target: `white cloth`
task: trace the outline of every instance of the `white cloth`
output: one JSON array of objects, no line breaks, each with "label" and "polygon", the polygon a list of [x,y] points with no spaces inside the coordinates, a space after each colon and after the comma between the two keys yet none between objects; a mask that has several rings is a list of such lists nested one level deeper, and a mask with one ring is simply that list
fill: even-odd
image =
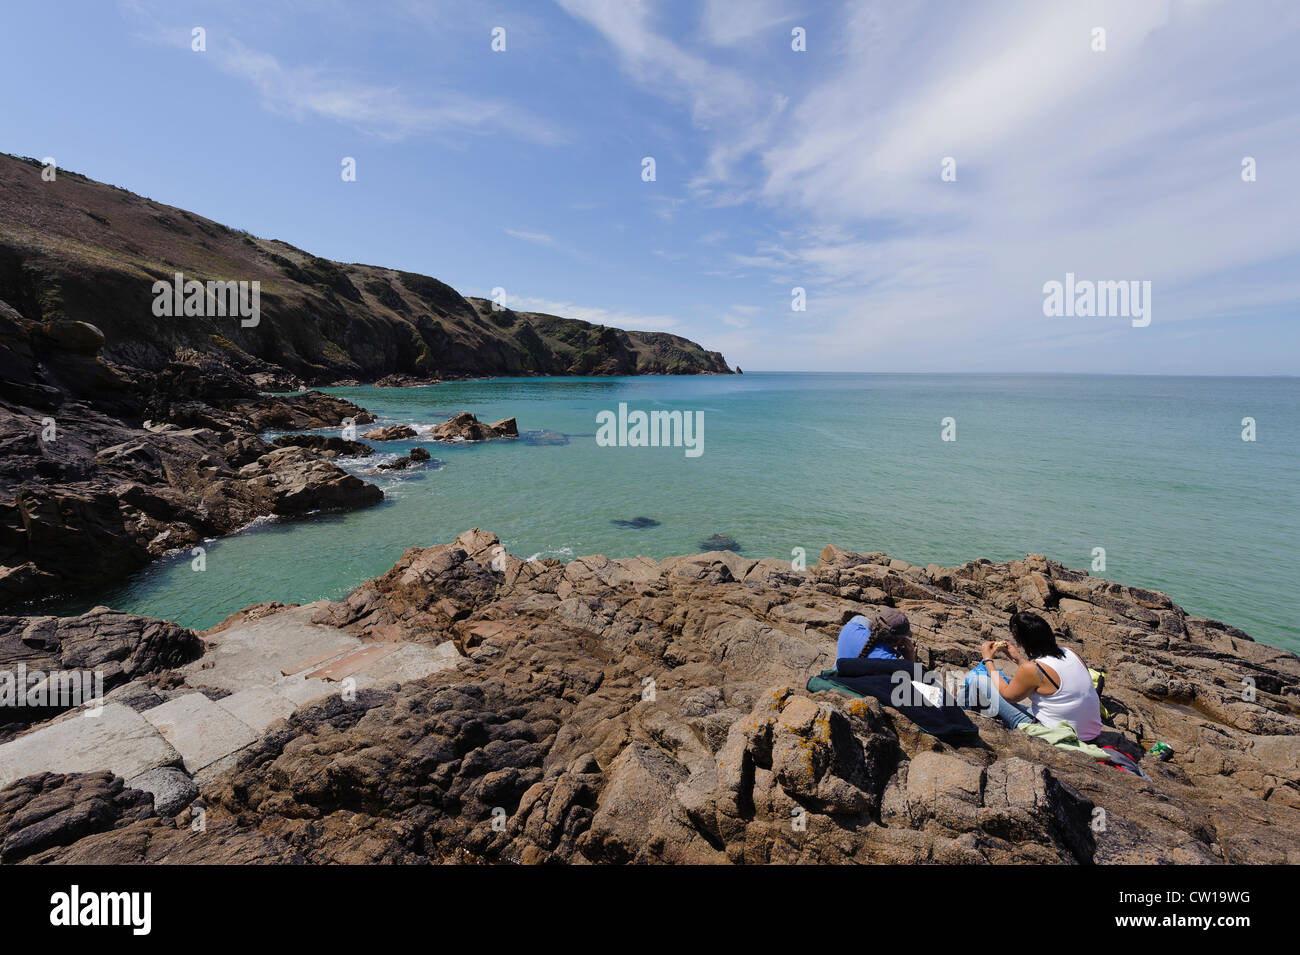
[{"label": "white cloth", "polygon": [[1100,701],[1086,666],[1080,657],[1068,648],[1063,648],[1064,658],[1046,656],[1032,662],[1039,662],[1050,672],[1054,671],[1061,687],[1048,696],[1033,692],[1026,700],[1027,707],[1039,723],[1051,729],[1064,721],[1073,726],[1080,739],[1088,742],[1104,730],[1100,714]]}]

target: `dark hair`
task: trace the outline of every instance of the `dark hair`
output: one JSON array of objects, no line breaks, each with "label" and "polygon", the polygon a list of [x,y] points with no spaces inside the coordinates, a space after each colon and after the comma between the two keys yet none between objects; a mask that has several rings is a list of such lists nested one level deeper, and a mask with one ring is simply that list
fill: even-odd
[{"label": "dark hair", "polygon": [[[876,628],[872,628],[868,639],[864,644],[858,656],[859,659],[866,659],[875,647],[881,642],[885,634]],[[894,650],[894,644],[888,640],[884,640],[887,646]]]},{"label": "dark hair", "polygon": [[891,629],[886,622],[879,615],[872,621],[869,637],[858,655],[858,659],[866,659],[875,647],[882,643],[891,650],[897,653],[901,651],[901,646],[906,638],[911,636],[910,628],[904,616],[902,626],[907,627],[905,631]]},{"label": "dark hair", "polygon": [[1064,653],[1058,645],[1051,627],[1043,618],[1031,612],[1019,610],[1010,617],[1009,628],[1016,641],[1026,653],[1030,660],[1046,656],[1064,658]]}]

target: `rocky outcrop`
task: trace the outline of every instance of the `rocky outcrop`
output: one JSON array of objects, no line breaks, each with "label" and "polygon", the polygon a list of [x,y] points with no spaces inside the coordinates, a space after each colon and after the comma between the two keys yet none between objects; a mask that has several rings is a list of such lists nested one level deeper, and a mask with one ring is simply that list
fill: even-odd
[{"label": "rocky outcrop", "polygon": [[389,462],[378,464],[377,471],[405,470],[416,464],[426,464],[431,467],[442,467],[442,462],[433,459],[428,451],[422,447],[417,446],[407,455],[398,457]]},{"label": "rocky outcrop", "polygon": [[480,422],[473,413],[459,413],[434,428],[431,434],[432,440],[445,441],[466,441],[473,442],[508,437],[518,437],[517,420],[512,417],[489,424]]},{"label": "rocky outcrop", "polygon": [[[60,862],[69,864],[118,865],[147,859],[152,863],[242,864],[304,861],[291,847],[223,824],[193,830],[191,820],[172,821],[156,811],[151,793],[126,786],[121,778],[104,773],[45,774],[25,778],[0,792],[0,861],[6,864]],[[217,844],[204,845],[208,835],[215,836]]]},{"label": "rocky outcrop", "polygon": [[138,789],[125,789],[123,780],[108,773],[67,775],[46,773],[21,780],[0,793],[0,863],[14,863],[46,850],[64,847],[93,834],[112,830],[153,815],[152,797]]},{"label": "rocky outcrop", "polygon": [[416,437],[417,433],[414,428],[406,425],[394,425],[373,430],[364,434],[363,438],[372,441],[385,441],[408,440]]},{"label": "rocky outcrop", "polygon": [[[0,154],[0,605],[97,586],[129,574],[161,554],[228,533],[261,516],[374,504],[380,491],[296,453],[277,453],[259,439],[263,431],[345,430],[348,436],[302,435],[277,439],[276,447],[311,450],[316,460],[364,453],[349,429],[376,419],[346,400],[307,390],[307,385],[380,380],[395,385],[488,375],[729,373],[722,356],[674,335],[625,331],[547,315],[517,312],[459,294],[434,278],[383,268],[330,262],[280,242],[263,240],[62,169],[54,182],[43,179],[39,163]],[[186,281],[262,283],[259,315],[154,315],[154,282],[173,282],[178,272]],[[437,440],[483,440],[517,435],[513,418],[488,426],[472,418],[442,424]],[[372,432],[376,440],[408,440],[416,431],[401,425]],[[263,391],[298,392],[286,398]]]},{"label": "rocky outcrop", "polygon": [[[1223,624],[1187,615],[1163,595],[1090,577],[1042,558],[922,568],[879,554],[852,554],[830,546],[810,570],[720,552],[652,561],[645,558],[519,561],[492,535],[471,530],[449,545],[410,549],[389,573],[314,611],[316,625],[337,627],[367,643],[398,640],[437,647],[450,642],[469,656],[457,669],[307,705],[267,728],[230,769],[203,784],[210,829],[185,845],[187,861],[240,857],[320,862],[592,862],[1131,863],[1300,862],[1300,660]],[[832,663],[837,630],[851,616],[891,605],[909,614],[925,668],[965,670],[1015,607],[1034,607],[1107,679],[1103,697],[1116,729],[1142,750],[1161,740],[1175,749],[1170,761],[1143,760],[1149,781],[1057,748],[973,714],[980,738],[957,746],[926,735],[891,706],[832,692],[808,693],[806,678]],[[178,858],[180,841],[159,841],[157,819],[137,819],[44,851],[41,861],[74,861],[94,849],[122,862]],[[0,806],[17,803],[24,781],[0,793]]]},{"label": "rocky outcrop", "polygon": [[374,453],[374,449],[368,445],[361,442],[349,440],[333,435],[307,434],[280,435],[271,442],[277,447],[305,447],[326,458],[349,457],[367,457]]}]

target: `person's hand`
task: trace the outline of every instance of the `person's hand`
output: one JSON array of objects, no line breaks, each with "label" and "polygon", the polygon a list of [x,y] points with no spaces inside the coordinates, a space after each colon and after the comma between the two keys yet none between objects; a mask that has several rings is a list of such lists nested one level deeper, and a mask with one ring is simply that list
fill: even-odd
[{"label": "person's hand", "polygon": [[1017,648],[1013,644],[1008,643],[1005,648],[1007,654],[1010,659],[1018,665],[1022,665],[1026,662],[1025,660]]},{"label": "person's hand", "polygon": [[984,641],[981,647],[981,662],[993,659],[995,655],[995,641]]}]

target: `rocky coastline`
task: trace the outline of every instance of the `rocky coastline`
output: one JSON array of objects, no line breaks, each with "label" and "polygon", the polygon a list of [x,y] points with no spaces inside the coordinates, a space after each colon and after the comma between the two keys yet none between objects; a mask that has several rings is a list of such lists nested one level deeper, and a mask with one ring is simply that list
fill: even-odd
[{"label": "rocky coastline", "polygon": [[[522,561],[477,528],[444,545],[409,550],[389,572],[334,602],[248,606],[204,633],[102,606],[73,617],[40,613],[35,601],[119,580],[168,552],[190,551],[263,517],[379,505],[382,489],[338,466],[393,441],[566,443],[567,436],[458,413],[424,437],[310,386],[367,382],[399,388],[490,375],[730,374],[723,357],[675,335],[620,330],[465,298],[430,276],[331,261],[67,172],[44,184],[30,161],[0,157],[0,609],[0,863],[1005,863],[1300,863],[1300,660],[1221,622],[1188,615],[1165,595],[1088,576],[1038,556],[944,568],[827,547],[814,567],[740,557],[741,544],[718,532],[696,556]],[[896,606],[914,621],[924,668],[964,670],[1016,608],[1039,611],[1106,679],[1103,697],[1115,730],[1142,751],[1162,741],[1174,754],[1136,777],[974,716],[979,738],[953,743],[926,734],[891,705],[808,688],[808,679],[832,665],[837,630],[854,615]],[[264,282],[265,317],[249,327],[223,317],[159,322],[149,308],[151,282],[178,274]],[[58,674],[92,674],[102,698],[71,702],[59,696]],[[373,466],[375,475],[440,466],[424,446]],[[37,675],[31,701],[15,705],[13,674]],[[616,524],[636,530],[657,523],[639,516]]]},{"label": "rocky coastline", "polygon": [[0,301],[0,606],[118,580],[162,555],[236,530],[261,517],[370,506],[383,499],[380,489],[340,469],[329,460],[332,448],[311,442],[271,444],[259,437],[263,431],[339,428],[347,418],[363,424],[374,417],[352,403],[313,391],[277,398],[260,396],[256,382],[206,355],[182,351],[156,375],[108,363],[102,356],[103,334],[86,323],[44,324],[30,321]]},{"label": "rocky coastline", "polygon": [[[672,558],[519,560],[490,533],[472,530],[445,545],[410,549],[390,571],[336,602],[248,607],[202,635],[102,608],[79,618],[0,618],[0,662],[118,660],[103,717],[142,727],[131,743],[87,747],[77,712],[12,732],[0,748],[0,774],[28,771],[0,790],[0,859],[7,863],[485,862],[490,863],[1297,863],[1300,854],[1300,660],[1217,621],[1190,616],[1164,595],[1088,576],[1036,555],[1004,563],[979,560],[949,569],[827,547],[808,570],[722,551]],[[810,676],[831,665],[837,630],[850,616],[889,605],[910,615],[924,667],[965,669],[1015,608],[1034,608],[1106,678],[1103,698],[1115,730],[1143,749],[1164,741],[1175,753],[1167,762],[1144,758],[1145,780],[973,715],[979,738],[953,744],[928,736],[892,706],[804,686]],[[238,654],[274,646],[307,658],[257,674]],[[219,717],[241,728],[192,737],[186,719],[217,727]]]},{"label": "rocky coastline", "polygon": [[[120,580],[163,554],[193,548],[264,517],[370,506],[383,500],[380,488],[336,466],[337,458],[365,456],[365,447],[345,436],[283,434],[271,445],[260,434],[337,429],[374,422],[368,411],[309,388],[362,382],[397,387],[496,376],[685,374],[731,374],[722,355],[668,333],[628,331],[467,298],[431,276],[328,260],[63,169],[48,182],[38,161],[0,154],[0,607],[24,604]],[[181,290],[187,281],[209,289],[224,284],[258,287],[258,315],[227,315],[225,307],[158,311],[155,285]],[[480,440],[518,435],[512,418],[492,425],[457,418],[440,426],[434,440]]]}]

